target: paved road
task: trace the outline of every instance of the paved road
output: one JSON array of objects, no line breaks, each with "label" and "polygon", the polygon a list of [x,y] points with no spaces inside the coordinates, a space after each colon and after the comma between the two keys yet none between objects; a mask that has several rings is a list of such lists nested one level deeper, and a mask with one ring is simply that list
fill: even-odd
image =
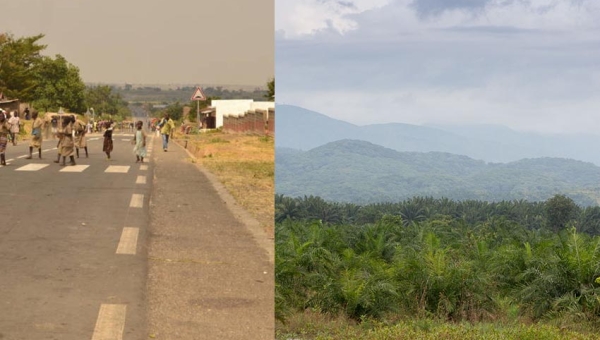
[{"label": "paved road", "polygon": [[131,152],[130,134],[117,133],[114,137],[115,150],[109,162],[101,152],[101,135],[89,135],[90,158],[77,158],[78,165],[62,167],[52,162],[56,158],[55,141],[45,141],[43,160],[26,160],[27,145],[10,146],[7,152],[8,166],[1,167],[0,214],[0,339],[78,339],[273,339],[273,265],[269,250],[231,211],[213,187],[213,183],[192,163],[183,149],[172,144],[168,152],[162,152],[159,138],[152,138],[149,164],[137,165]]},{"label": "paved road", "polygon": [[[45,141],[42,159],[25,160],[22,156],[27,154],[28,146],[22,142],[17,146],[9,146],[7,157],[9,165],[0,169],[3,184],[0,193],[0,269],[2,273],[0,277],[0,339],[91,339],[102,307],[116,308],[126,307],[127,322],[121,327],[125,336],[132,339],[142,339],[145,331],[145,309],[144,288],[146,276],[146,262],[144,256],[135,256],[116,253],[124,228],[137,228],[139,239],[144,239],[149,213],[148,205],[151,180],[142,185],[136,183],[139,176],[148,178],[152,165],[144,170],[132,160],[130,136],[114,135],[115,151],[110,162],[102,152],[101,137],[92,135],[89,139],[90,158],[77,158],[78,165],[62,167],[54,163],[57,154],[55,141]],[[110,317],[113,323],[124,323],[123,316],[114,311]],[[132,197],[139,197],[142,203],[141,207],[132,207]]]}]

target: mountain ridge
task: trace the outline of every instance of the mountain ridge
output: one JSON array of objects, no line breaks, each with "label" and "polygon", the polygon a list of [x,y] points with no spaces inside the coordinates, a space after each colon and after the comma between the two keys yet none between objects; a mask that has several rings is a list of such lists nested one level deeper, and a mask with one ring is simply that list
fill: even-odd
[{"label": "mountain ridge", "polygon": [[504,126],[487,124],[479,125],[449,126],[433,125],[414,125],[403,123],[374,124],[361,126],[352,124],[339,119],[335,119],[318,112],[291,105],[277,105],[277,119],[275,123],[277,132],[276,147],[287,147],[306,151],[337,140],[348,139],[363,140],[399,151],[412,151],[421,152],[438,151],[461,155],[488,162],[505,163],[526,158],[551,157],[576,159],[600,165],[600,149],[589,146],[600,145],[600,136],[590,135],[543,135],[535,133],[516,131]]},{"label": "mountain ridge", "polygon": [[507,163],[493,163],[444,152],[401,152],[366,141],[345,139],[332,142],[307,151],[281,152],[281,148],[276,148],[276,193],[294,197],[306,195],[319,196],[327,200],[366,203],[405,199],[416,196],[444,197],[461,200],[474,199],[492,201],[523,199],[542,202],[556,194],[566,194],[582,205],[596,205],[600,194],[600,168],[591,162],[553,157],[529,158]]}]

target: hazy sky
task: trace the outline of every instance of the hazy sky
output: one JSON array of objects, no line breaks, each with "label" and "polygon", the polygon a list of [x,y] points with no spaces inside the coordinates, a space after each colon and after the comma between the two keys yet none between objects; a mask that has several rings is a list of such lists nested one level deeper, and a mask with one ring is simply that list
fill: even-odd
[{"label": "hazy sky", "polygon": [[173,83],[199,84],[232,84],[266,86],[267,81],[274,76],[274,11],[273,0],[168,0],[0,0],[0,31],[9,31],[16,37],[32,36],[42,33],[46,36],[40,41],[48,46],[44,54],[49,55],[61,54],[71,63],[80,68],[80,74],[85,82],[162,84]]},{"label": "hazy sky", "polygon": [[600,1],[584,0],[275,0],[275,36],[277,103],[294,104],[360,125],[383,122],[473,124],[502,124],[516,129],[543,132],[575,132],[600,133]]}]

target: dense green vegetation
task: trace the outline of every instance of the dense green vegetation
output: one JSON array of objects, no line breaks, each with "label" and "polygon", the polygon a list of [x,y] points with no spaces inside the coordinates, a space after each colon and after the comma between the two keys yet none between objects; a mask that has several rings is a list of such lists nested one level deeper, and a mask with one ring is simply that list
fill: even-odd
[{"label": "dense green vegetation", "polygon": [[401,320],[386,323],[367,320],[361,323],[353,323],[340,318],[332,320],[311,312],[301,315],[297,315],[295,319],[278,328],[276,334],[276,339],[355,340],[412,340],[416,339],[423,340],[517,340],[591,340],[600,338],[595,334],[587,332],[583,333],[569,330],[553,325],[537,323],[529,324],[506,324],[501,322],[487,323],[452,323],[428,319],[408,320]]},{"label": "dense green vegetation", "polygon": [[600,207],[579,207],[567,196],[557,195],[544,202],[512,201],[493,202],[475,201],[458,201],[419,197],[400,202],[363,205],[329,202],[314,196],[294,198],[276,195],[276,316],[283,322],[308,310],[325,315],[341,315],[357,322],[372,320],[385,323],[400,320],[436,320],[444,322],[498,323],[510,326],[539,323],[585,333],[600,331]]},{"label": "dense green vegetation", "polygon": [[577,204],[586,206],[597,205],[600,194],[600,168],[590,163],[566,159],[554,158],[526,159],[509,163],[487,163],[464,156],[435,152],[422,153],[414,152],[400,152],[363,141],[341,140],[305,152],[276,148],[276,192],[290,196],[317,195],[325,199],[363,204],[375,202],[403,200],[415,196],[445,197],[458,200],[476,200],[497,201],[519,199],[542,202],[556,194],[564,194],[574,199]]}]

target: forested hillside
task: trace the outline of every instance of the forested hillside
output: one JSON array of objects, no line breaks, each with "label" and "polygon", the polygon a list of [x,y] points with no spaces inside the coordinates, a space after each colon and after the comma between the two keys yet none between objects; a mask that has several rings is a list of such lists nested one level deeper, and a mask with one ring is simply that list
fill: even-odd
[{"label": "forested hillside", "polygon": [[418,196],[444,197],[457,200],[477,200],[496,201],[522,199],[533,201],[543,201],[557,194],[565,194],[583,206],[596,205],[600,196],[600,168],[590,163],[566,159],[550,158],[526,159],[509,163],[487,163],[464,156],[435,152],[422,153],[416,152],[400,152],[363,141],[343,140],[324,145],[305,152],[289,149],[276,148],[276,192],[292,197],[308,195],[320,196],[328,200],[361,203],[396,201]]}]

